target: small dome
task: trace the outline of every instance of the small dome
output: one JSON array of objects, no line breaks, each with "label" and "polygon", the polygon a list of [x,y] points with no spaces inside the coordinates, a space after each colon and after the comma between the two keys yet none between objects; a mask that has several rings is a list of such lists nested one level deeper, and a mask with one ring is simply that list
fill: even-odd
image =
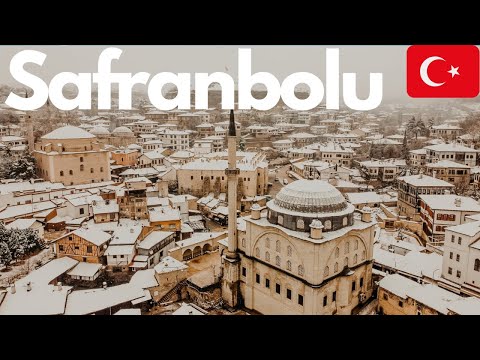
[{"label": "small dome", "polygon": [[113,135],[120,136],[132,136],[133,134],[133,133],[129,128],[124,126],[120,126],[120,127],[115,128],[112,133]]},{"label": "small dome", "polygon": [[106,136],[110,135],[110,132],[105,127],[101,126],[97,126],[88,131],[92,134],[98,136]]},{"label": "small dome", "polygon": [[251,210],[256,211],[261,210],[261,208],[259,204],[257,203],[256,203],[251,206]]},{"label": "small dome", "polygon": [[325,227],[323,226],[321,221],[317,219],[315,219],[311,222],[310,226],[311,228],[318,229],[322,229]]}]

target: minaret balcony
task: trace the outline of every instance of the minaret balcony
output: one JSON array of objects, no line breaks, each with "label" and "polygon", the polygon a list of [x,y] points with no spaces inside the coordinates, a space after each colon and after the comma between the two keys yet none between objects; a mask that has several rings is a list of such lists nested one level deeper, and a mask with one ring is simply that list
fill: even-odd
[{"label": "minaret balcony", "polygon": [[240,169],[238,168],[234,169],[227,169],[226,168],[225,173],[227,176],[231,175],[235,175],[235,176],[239,174],[240,173]]}]

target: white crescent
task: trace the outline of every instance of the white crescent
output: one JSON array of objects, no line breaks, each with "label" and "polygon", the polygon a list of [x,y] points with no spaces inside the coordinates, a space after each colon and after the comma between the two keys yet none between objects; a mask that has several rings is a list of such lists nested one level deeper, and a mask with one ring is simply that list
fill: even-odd
[{"label": "white crescent", "polygon": [[428,68],[432,62],[439,60],[445,61],[444,59],[438,56],[432,56],[428,58],[421,64],[420,71],[420,75],[422,79],[425,83],[426,84],[432,87],[437,87],[441,86],[446,82],[438,83],[437,83],[431,80],[428,75]]}]

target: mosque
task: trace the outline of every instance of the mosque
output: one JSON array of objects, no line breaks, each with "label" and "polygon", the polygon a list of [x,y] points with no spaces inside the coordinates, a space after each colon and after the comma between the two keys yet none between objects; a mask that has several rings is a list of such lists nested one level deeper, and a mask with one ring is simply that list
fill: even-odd
[{"label": "mosque", "polygon": [[[263,314],[308,314],[312,315],[333,314],[351,314],[354,309],[371,297],[372,291],[372,277],[374,226],[371,209],[355,210],[335,187],[322,180],[298,180],[286,186],[264,207],[253,205],[251,215],[229,223],[228,245],[221,249],[223,269],[222,296],[226,305],[234,308],[242,305]],[[229,168],[225,171],[228,178],[228,190],[229,204],[235,203],[236,194],[238,169],[235,168],[236,138],[233,111],[230,116],[230,126],[228,134]],[[230,207],[229,219],[236,218],[236,208]]]}]

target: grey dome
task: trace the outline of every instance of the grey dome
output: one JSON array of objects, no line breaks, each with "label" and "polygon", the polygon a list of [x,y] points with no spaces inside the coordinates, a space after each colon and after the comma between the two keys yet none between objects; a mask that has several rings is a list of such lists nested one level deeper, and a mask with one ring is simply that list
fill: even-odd
[{"label": "grey dome", "polygon": [[347,203],[343,195],[336,188],[325,181],[317,180],[299,180],[291,183],[283,188],[277,195],[274,201],[275,205],[281,208],[298,212],[312,213],[323,212],[334,212],[343,210],[347,208]]}]

